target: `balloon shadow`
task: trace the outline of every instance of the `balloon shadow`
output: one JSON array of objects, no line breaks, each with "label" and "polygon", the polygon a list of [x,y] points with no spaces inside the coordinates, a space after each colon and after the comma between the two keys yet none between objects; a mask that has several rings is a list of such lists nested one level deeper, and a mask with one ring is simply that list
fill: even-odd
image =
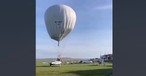
[{"label": "balloon shadow", "polygon": [[51,67],[48,65],[49,66],[45,65],[44,65],[42,66],[35,66],[38,67]]},{"label": "balloon shadow", "polygon": [[79,76],[112,76],[112,69],[97,69],[93,70],[82,70],[76,71],[64,72],[66,73],[70,73],[75,74]]},{"label": "balloon shadow", "polygon": [[42,65],[44,66],[35,66],[38,67],[61,67],[59,66],[53,66],[47,65],[49,66],[45,65]]}]

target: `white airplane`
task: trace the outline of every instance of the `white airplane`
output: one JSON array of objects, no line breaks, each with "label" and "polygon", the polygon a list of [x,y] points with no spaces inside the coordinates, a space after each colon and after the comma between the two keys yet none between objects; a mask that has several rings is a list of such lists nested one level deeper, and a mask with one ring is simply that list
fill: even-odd
[{"label": "white airplane", "polygon": [[50,65],[50,66],[55,65],[60,65],[60,67],[62,62],[60,61],[53,61],[55,62],[51,62]]}]

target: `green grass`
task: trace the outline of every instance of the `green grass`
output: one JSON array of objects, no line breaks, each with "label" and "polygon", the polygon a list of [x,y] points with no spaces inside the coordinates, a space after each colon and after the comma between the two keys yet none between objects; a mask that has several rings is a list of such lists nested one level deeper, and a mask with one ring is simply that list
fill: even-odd
[{"label": "green grass", "polygon": [[36,76],[110,76],[110,75],[112,72],[112,67],[111,63],[110,65],[103,66],[103,65],[87,64],[75,64],[63,65],[59,67],[60,66],[54,66],[50,67],[50,66],[46,64],[42,64],[42,63],[41,61],[37,61],[36,64]]}]

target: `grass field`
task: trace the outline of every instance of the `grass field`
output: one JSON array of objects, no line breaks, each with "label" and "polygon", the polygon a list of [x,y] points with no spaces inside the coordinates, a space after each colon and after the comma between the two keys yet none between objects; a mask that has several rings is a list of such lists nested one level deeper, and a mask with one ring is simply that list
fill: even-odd
[{"label": "grass field", "polygon": [[73,64],[63,65],[59,67],[60,66],[51,66],[51,68],[48,64],[44,64],[40,61],[37,61],[36,64],[36,76],[111,76],[112,70],[112,65],[110,64],[103,66],[103,65],[87,64]]}]

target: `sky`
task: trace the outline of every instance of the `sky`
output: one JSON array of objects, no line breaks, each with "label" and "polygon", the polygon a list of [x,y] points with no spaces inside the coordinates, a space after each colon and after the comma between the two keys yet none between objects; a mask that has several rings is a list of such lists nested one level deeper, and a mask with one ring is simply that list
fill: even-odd
[{"label": "sky", "polygon": [[[112,52],[112,0],[36,0],[36,58],[55,58],[59,55],[57,54],[61,54],[62,57],[81,58],[98,58],[101,56],[99,55],[108,54],[112,54],[113,50]],[[77,20],[76,18],[76,23],[73,31],[68,34],[60,43],[60,44],[59,48],[57,45],[57,41],[51,39],[47,31],[44,19],[44,14],[47,8],[55,4],[64,4],[69,6],[76,12]]]}]

